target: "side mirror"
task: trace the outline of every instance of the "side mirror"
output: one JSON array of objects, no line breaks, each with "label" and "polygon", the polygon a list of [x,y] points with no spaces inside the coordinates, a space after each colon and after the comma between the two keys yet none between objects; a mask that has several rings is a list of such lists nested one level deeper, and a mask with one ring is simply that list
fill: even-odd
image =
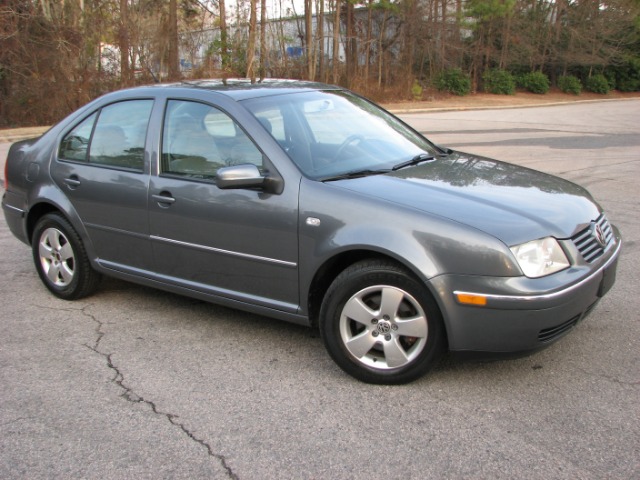
[{"label": "side mirror", "polygon": [[268,192],[278,194],[282,192],[283,186],[283,181],[278,178],[274,178],[261,174],[256,165],[252,164],[244,164],[240,165],[219,168],[216,173],[215,183],[219,189],[261,189]]},{"label": "side mirror", "polygon": [[215,184],[221,189],[228,189],[251,188],[262,187],[264,183],[265,178],[254,164],[243,164],[239,165],[219,168],[216,173]]}]

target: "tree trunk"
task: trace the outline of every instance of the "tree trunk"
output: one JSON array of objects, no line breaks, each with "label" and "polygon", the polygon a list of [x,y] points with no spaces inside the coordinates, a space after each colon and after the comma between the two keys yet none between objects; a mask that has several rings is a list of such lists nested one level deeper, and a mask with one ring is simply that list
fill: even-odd
[{"label": "tree trunk", "polygon": [[441,69],[444,69],[448,57],[447,52],[447,47],[450,43],[448,38],[448,23],[447,19],[448,15],[448,4],[447,0],[442,0],[441,5],[442,13],[440,33],[440,46],[439,65]]},{"label": "tree trunk", "polygon": [[510,39],[513,14],[511,12],[507,14],[506,22],[502,36],[502,44],[499,63],[499,69],[505,69],[507,65],[508,55],[508,51],[510,44],[511,39]]},{"label": "tree trunk", "polygon": [[373,0],[369,0],[368,3],[367,26],[367,32],[365,50],[364,79],[368,84],[370,72],[369,71],[371,51],[372,33],[372,20],[373,4]]},{"label": "tree trunk", "polygon": [[318,47],[319,51],[318,54],[319,60],[318,69],[319,67],[318,76],[320,81],[324,81],[325,46],[324,33],[324,6],[325,0],[319,0],[319,13],[317,16],[317,33]]},{"label": "tree trunk", "polygon": [[251,83],[255,83],[256,77],[254,65],[255,57],[256,34],[257,18],[257,0],[250,0],[250,11],[249,34],[247,49],[247,67],[246,76],[251,79]]},{"label": "tree trunk", "polygon": [[[417,31],[417,25],[420,20],[418,13],[417,0],[409,0],[408,7],[404,33],[404,46],[402,54],[402,59],[404,74],[406,85],[409,89],[413,81],[413,66],[416,48]],[[437,17],[438,13],[438,1],[432,2],[433,10],[432,18],[434,22]]]},{"label": "tree trunk", "polygon": [[177,0],[170,0],[169,5],[169,17],[168,34],[169,47],[168,70],[169,80],[174,81],[180,79],[178,37]]},{"label": "tree trunk", "polygon": [[313,80],[315,75],[315,67],[314,56],[313,39],[312,16],[313,4],[313,0],[305,0],[304,3],[305,33],[305,48],[307,68],[307,79]]},{"label": "tree trunk", "polygon": [[129,43],[128,14],[128,0],[120,0],[120,11],[119,34],[120,63],[121,85],[123,87],[128,85],[130,80],[130,75],[129,52],[130,48]]},{"label": "tree trunk", "polygon": [[260,82],[264,79],[266,75],[267,52],[266,41],[266,0],[261,0],[261,14],[260,37]]},{"label": "tree trunk", "polygon": [[357,70],[357,42],[355,26],[354,4],[347,0],[346,7],[347,21],[346,46],[347,86],[351,86],[355,79]]},{"label": "tree trunk", "polygon": [[340,58],[339,60],[340,38],[340,27],[341,5],[341,0],[335,0],[335,11],[333,31],[333,56],[332,75],[334,84],[339,84],[339,66]]},{"label": "tree trunk", "polygon": [[385,50],[384,43],[384,37],[386,30],[386,23],[388,14],[386,8],[383,12],[383,18],[379,34],[378,49],[378,87],[380,88],[382,84],[382,75],[384,63]]},{"label": "tree trunk", "polygon": [[227,27],[226,20],[226,9],[225,0],[219,0],[220,29],[221,51],[221,66],[223,70],[223,76],[225,76],[229,66],[228,37]]}]

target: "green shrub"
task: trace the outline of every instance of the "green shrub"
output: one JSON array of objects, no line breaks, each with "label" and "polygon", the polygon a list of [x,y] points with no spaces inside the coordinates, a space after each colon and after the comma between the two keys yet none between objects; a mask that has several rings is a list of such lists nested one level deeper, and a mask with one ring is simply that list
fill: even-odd
[{"label": "green shrub", "polygon": [[640,91],[640,57],[631,57],[623,64],[617,67],[616,68],[616,82],[618,90],[625,92]]},{"label": "green shrub", "polygon": [[483,76],[484,86],[484,90],[489,93],[510,95],[515,93],[516,82],[513,76],[508,71],[497,69],[485,71]]},{"label": "green shrub", "polygon": [[623,92],[627,92],[640,91],[640,77],[635,78],[629,77],[625,77],[627,78],[618,79],[617,84],[619,91]]},{"label": "green shrub", "polygon": [[513,75],[516,83],[516,87],[519,89],[527,89],[527,73],[523,73],[517,74],[514,73]]},{"label": "green shrub", "polygon": [[412,96],[415,101],[418,101],[422,99],[423,89],[418,80],[414,80],[413,84],[411,88],[411,92]]},{"label": "green shrub", "polygon": [[609,90],[613,90],[616,89],[616,75],[614,70],[610,68],[606,68],[603,74],[607,81],[609,86]]},{"label": "green shrub", "polygon": [[609,83],[604,75],[600,74],[596,74],[586,79],[585,84],[585,90],[596,93],[605,94],[609,93],[610,89]]},{"label": "green shrub", "polygon": [[566,93],[570,93],[575,95],[579,95],[582,89],[582,85],[579,79],[572,75],[558,77],[558,87],[562,92]]},{"label": "green shrub", "polygon": [[442,91],[446,91],[459,96],[463,96],[469,94],[471,90],[471,81],[469,76],[463,73],[461,69],[457,68],[447,70],[441,73],[436,79],[435,85],[438,90]]},{"label": "green shrub", "polygon": [[544,73],[540,72],[532,72],[522,76],[521,84],[523,88],[533,93],[540,94],[544,94],[548,92],[550,87],[549,79]]}]

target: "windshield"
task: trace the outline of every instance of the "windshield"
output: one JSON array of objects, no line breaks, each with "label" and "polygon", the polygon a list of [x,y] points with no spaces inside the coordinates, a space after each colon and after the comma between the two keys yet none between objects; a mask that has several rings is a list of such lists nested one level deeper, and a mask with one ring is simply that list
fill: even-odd
[{"label": "windshield", "polygon": [[396,118],[361,97],[342,91],[316,91],[266,97],[247,100],[242,102],[279,143],[306,176],[319,180],[324,180],[360,172],[379,172],[391,169],[400,163],[409,161],[422,154],[435,155],[439,153],[435,147]]}]

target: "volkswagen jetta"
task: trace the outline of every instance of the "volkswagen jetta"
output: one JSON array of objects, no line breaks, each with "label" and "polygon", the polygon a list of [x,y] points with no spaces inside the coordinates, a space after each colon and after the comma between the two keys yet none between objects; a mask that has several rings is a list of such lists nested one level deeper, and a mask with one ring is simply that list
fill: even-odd
[{"label": "volkswagen jetta", "polygon": [[573,183],[529,169],[436,146],[403,122],[365,99],[337,86],[276,80],[255,84],[242,81],[200,81],[129,89],[108,94],[76,111],[39,138],[16,143],[10,148],[5,174],[4,215],[13,234],[31,247],[36,269],[45,286],[57,297],[73,300],[93,292],[102,274],[305,325],[318,326],[329,354],[344,371],[365,382],[406,383],[425,373],[446,350],[461,353],[518,353],[535,351],[560,338],[585,317],[613,284],[622,239],[589,193]]}]

